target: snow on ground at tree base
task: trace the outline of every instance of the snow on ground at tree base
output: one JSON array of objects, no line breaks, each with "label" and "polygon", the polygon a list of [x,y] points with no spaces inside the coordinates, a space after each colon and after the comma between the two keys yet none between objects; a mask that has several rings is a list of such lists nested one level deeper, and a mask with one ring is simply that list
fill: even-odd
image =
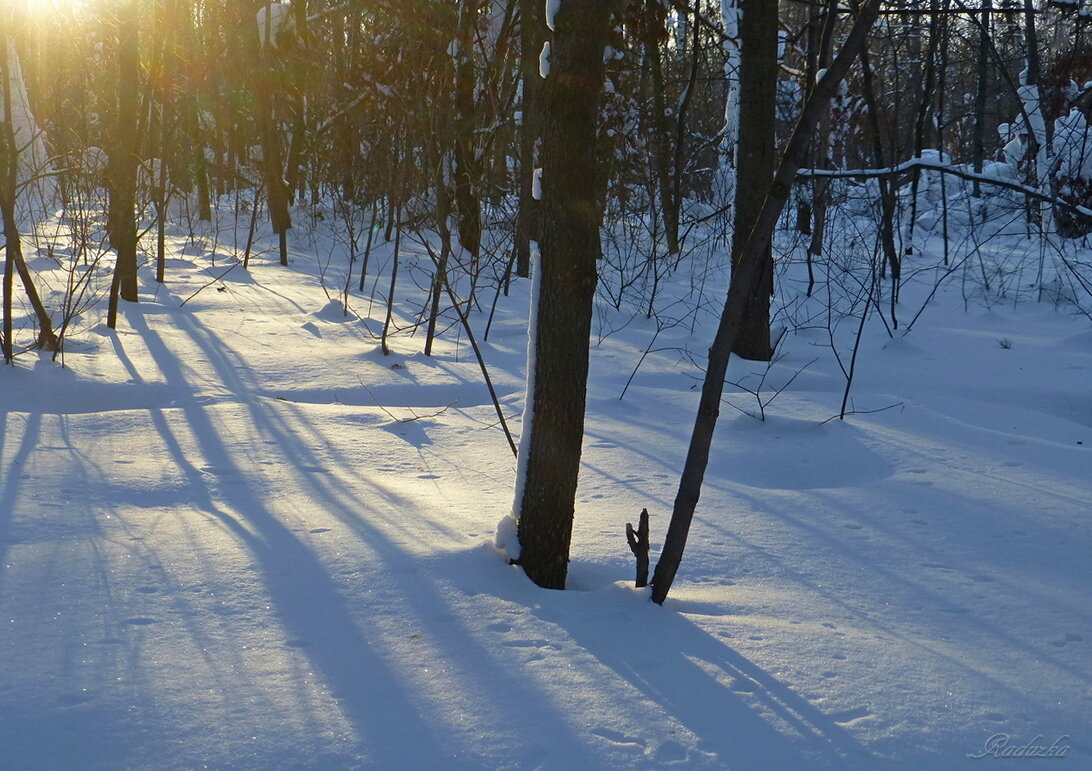
[{"label": "snow on ground at tree base", "polygon": [[[1066,749],[1050,768],[1092,767],[1092,325],[1063,304],[965,300],[958,281],[945,285],[907,337],[888,338],[881,324],[869,325],[858,357],[850,417],[834,422],[845,384],[821,327],[789,333],[762,387],[765,422],[725,405],[700,506],[677,583],[663,608],[632,587],[633,564],[623,527],[648,507],[655,550],[662,542],[697,401],[700,373],[679,350],[704,351],[713,331],[707,317],[691,337],[685,324],[656,333],[653,321],[600,312],[593,356],[586,441],[567,592],[540,591],[492,550],[493,528],[511,505],[515,465],[464,337],[449,325],[433,358],[422,355],[423,337],[400,334],[383,357],[365,296],[352,295],[348,317],[335,301],[338,272],[297,232],[293,266],[282,269],[268,253],[212,282],[231,262],[178,240],[163,288],[144,278],[140,305],[125,304],[116,334],[88,315],[60,367],[30,352],[0,373],[0,767],[16,769],[362,768],[377,769],[978,769],[1005,763],[1004,754]],[[521,414],[528,282],[518,281],[500,303],[485,352],[507,415]],[[732,361],[728,379],[755,390],[766,367]],[[919,306],[932,285],[919,281],[903,294],[904,315]],[[733,385],[726,402],[755,412],[755,397]],[[653,348],[620,401],[625,382],[647,347]],[[385,243],[373,257],[373,272],[390,259]],[[473,314],[482,337],[486,314]]]}]

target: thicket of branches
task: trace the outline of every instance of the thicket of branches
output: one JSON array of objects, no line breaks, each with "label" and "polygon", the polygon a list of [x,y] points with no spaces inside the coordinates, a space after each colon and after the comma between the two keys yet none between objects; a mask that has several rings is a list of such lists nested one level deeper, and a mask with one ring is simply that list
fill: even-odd
[{"label": "thicket of branches", "polygon": [[[133,133],[128,149],[139,163],[162,157],[171,189],[193,195],[198,216],[209,216],[210,200],[241,188],[260,191],[278,232],[290,226],[287,204],[337,196],[364,208],[374,203],[388,216],[433,218],[449,197],[460,244],[477,256],[483,229],[498,225],[526,237],[534,228],[516,228],[520,208],[534,209],[528,180],[541,161],[532,154],[541,123],[540,51],[547,36],[542,0],[417,0],[297,0],[289,5],[223,0],[96,0],[53,14],[11,11],[10,28],[25,74],[31,104],[64,189],[87,162],[88,147],[120,152],[118,126]],[[1031,77],[1039,87],[1046,130],[1075,106],[1087,111],[1092,70],[1087,13],[1072,2],[909,0],[887,3],[868,43],[868,68],[854,72],[837,103],[815,166],[850,168],[894,165],[928,149],[981,169],[1023,132],[1019,88]],[[596,174],[606,180],[607,219],[644,215],[670,255],[685,244],[688,228],[711,207],[728,206],[716,184],[718,171],[733,160],[721,145],[727,95],[739,41],[726,36],[721,1],[626,0],[618,14],[610,43]],[[786,137],[805,94],[845,23],[824,34],[828,2],[781,2],[776,125],[764,127]]]}]

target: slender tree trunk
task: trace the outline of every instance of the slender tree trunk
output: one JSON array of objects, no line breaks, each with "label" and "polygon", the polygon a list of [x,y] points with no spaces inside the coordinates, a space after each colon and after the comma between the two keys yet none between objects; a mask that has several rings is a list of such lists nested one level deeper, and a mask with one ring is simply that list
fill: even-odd
[{"label": "slender tree trunk", "polygon": [[[684,190],[683,185],[687,162],[687,150],[688,118],[698,83],[700,72],[699,26],[697,20],[698,9],[696,3],[694,10],[695,18],[694,23],[690,26],[693,31],[689,74],[685,89],[679,101],[676,117],[672,170],[672,189],[671,196],[672,208],[669,213],[665,207],[665,220],[669,252],[676,255],[681,248],[680,231]],[[681,45],[684,51],[687,46]]]},{"label": "slender tree trunk", "polygon": [[[976,58],[976,74],[975,117],[972,141],[972,160],[975,173],[982,173],[985,155],[985,118],[989,89],[989,75],[990,23],[992,7],[992,0],[981,0],[981,20],[979,32],[979,43]],[[972,194],[976,197],[982,196],[979,182],[975,181],[972,185]]]},{"label": "slender tree trunk", "polygon": [[[884,264],[891,268],[891,316],[894,327],[898,326],[895,311],[901,279],[901,264],[895,243],[895,231],[894,220],[896,204],[894,181],[887,177],[881,177],[878,181],[880,196],[880,224],[879,235],[884,256]],[[878,169],[887,167],[889,159],[885,153],[877,100],[875,96],[874,82],[867,44],[861,52],[862,76],[864,96],[868,117],[874,163]],[[881,270],[881,275],[886,271]]]},{"label": "slender tree trunk", "polygon": [[723,48],[725,60],[724,70],[725,88],[724,123],[719,151],[718,194],[723,203],[735,201],[737,143],[739,131],[739,101],[741,88],[739,66],[739,13],[738,0],[721,0],[721,16],[724,35]]},{"label": "slender tree trunk", "polygon": [[50,317],[41,300],[23,256],[21,235],[16,214],[16,204],[19,187],[20,153],[20,139],[17,135],[13,119],[12,72],[15,65],[9,58],[10,49],[6,31],[0,23],[0,98],[2,98],[3,122],[0,126],[0,214],[3,226],[5,258],[3,284],[3,353],[5,361],[10,363],[14,354],[13,321],[13,267],[18,273],[39,325],[37,344],[45,350],[57,351],[59,346]]},{"label": "slender tree trunk", "polygon": [[[198,219],[207,222],[212,220],[211,207],[211,196],[209,174],[209,162],[205,155],[205,148],[202,142],[197,142],[194,147],[195,153],[194,161],[198,195]],[[198,127],[192,135],[199,138],[202,134]]]},{"label": "slender tree trunk", "polygon": [[[4,194],[0,199],[0,215],[3,219],[5,242],[6,275],[4,280],[9,282],[10,266],[14,266],[20,276],[21,282],[29,300],[39,326],[37,345],[44,350],[55,351],[59,349],[59,343],[53,330],[51,319],[41,299],[33,282],[33,278],[26,264],[22,251],[21,235],[16,222],[15,213],[14,198]],[[10,318],[10,305],[5,305],[5,312]],[[10,339],[11,332],[9,328],[5,334]],[[6,298],[5,302],[10,303],[10,298]]]},{"label": "slender tree trunk", "polygon": [[679,202],[676,197],[676,187],[672,172],[673,166],[672,132],[668,118],[663,58],[663,46],[667,40],[666,23],[666,6],[657,0],[645,0],[641,23],[642,44],[652,92],[652,131],[651,142],[653,170],[660,193],[661,211],[668,254],[676,254],[679,250],[678,236],[679,228]]},{"label": "slender tree trunk", "polygon": [[[3,131],[0,135],[0,171],[3,175],[3,191],[0,201],[3,207],[2,215],[6,241],[10,241],[9,229],[18,229],[14,221],[14,204],[18,180],[17,145],[11,117],[12,111],[10,64],[8,57],[9,50],[6,29],[0,23],[0,71],[4,116]],[[2,332],[0,342],[5,363],[11,364],[14,356],[13,323],[13,284],[14,250],[6,246],[4,250],[4,261],[2,311]],[[9,216],[12,222],[9,227]]]},{"label": "slender tree trunk", "polygon": [[697,415],[666,539],[654,574],[652,600],[661,604],[666,599],[681,562],[694,512],[697,506],[718,416],[728,362],[736,341],[743,329],[748,301],[765,292],[764,273],[768,270],[770,244],[777,221],[788,199],[796,173],[804,162],[820,116],[827,109],[836,90],[864,45],[869,31],[879,14],[880,0],[867,0],[860,9],[844,45],[806,101],[783,155],[772,184],[742,252],[738,266],[734,272],[716,335],[711,347]]},{"label": "slender tree trunk", "polygon": [[285,183],[290,204],[302,199],[306,185],[304,177],[305,157],[308,143],[309,127],[308,113],[309,105],[305,95],[311,93],[312,84],[310,76],[311,61],[308,56],[309,36],[307,6],[306,0],[294,0],[291,4],[296,45],[294,49],[296,57],[292,64],[296,81],[290,135],[285,165]]},{"label": "slender tree trunk", "polygon": [[[733,270],[739,269],[744,249],[776,169],[775,137],[772,130],[776,116],[776,89],[778,70],[778,5],[767,0],[740,0],[741,77],[740,124],[737,165],[736,206],[732,256]],[[769,305],[773,287],[772,251],[763,262],[763,291],[750,298],[744,317],[744,326],[734,342],[734,353],[745,359],[767,361],[772,357],[770,337]]]},{"label": "slender tree trunk", "polygon": [[[927,143],[931,125],[935,130],[936,122],[931,120],[935,114],[934,107],[936,96],[937,70],[936,63],[940,30],[939,0],[930,0],[929,40],[924,61],[924,83],[914,128],[914,157],[921,158]],[[918,210],[918,197],[921,173],[916,167],[912,173],[911,188],[911,205],[909,219],[907,226],[907,246],[904,252],[908,255],[914,252],[914,235]]]},{"label": "slender tree trunk", "polygon": [[[805,95],[817,80],[820,44],[822,39],[822,29],[823,7],[817,4],[813,4],[808,7],[808,16],[804,34],[806,45],[804,59],[804,75],[803,79]],[[811,203],[802,191],[797,201],[796,229],[801,234],[807,236],[812,235],[812,208]],[[807,266],[809,277],[807,296],[811,296],[814,283],[813,267],[810,252],[807,256]],[[819,143],[814,143],[809,158],[809,164],[816,169],[820,150]]]},{"label": "slender tree trunk", "polygon": [[3,309],[2,314],[2,334],[0,334],[0,348],[2,348],[3,359],[6,364],[12,364],[14,355],[13,326],[13,262],[12,253],[5,249],[4,256],[4,265],[2,297]]},{"label": "slender tree trunk", "polygon": [[463,0],[458,6],[457,35],[457,49],[455,67],[455,94],[454,199],[459,242],[472,256],[475,262],[479,256],[482,231],[480,190],[481,164],[477,154],[475,138],[475,94],[474,41],[475,25],[482,0]]},{"label": "slender tree trunk", "polygon": [[[395,232],[395,238],[391,279],[387,298],[385,319],[381,337],[381,349],[385,356],[390,354],[388,339],[393,318],[393,311],[394,299],[399,268],[400,256],[401,228],[400,225]],[[398,217],[398,208],[396,206],[394,215]]]},{"label": "slender tree trunk", "polygon": [[[1020,96],[1028,122],[1028,147],[1025,161],[1027,169],[1025,184],[1034,188],[1045,184],[1047,175],[1049,140],[1048,125],[1044,116],[1040,87],[1040,58],[1035,20],[1035,11],[1032,0],[1024,0],[1024,32],[1026,56],[1020,91]],[[1049,207],[1029,200],[1027,206],[1029,226],[1035,226],[1041,234],[1045,224],[1044,220],[1049,216]]]},{"label": "slender tree trunk", "polygon": [[[430,307],[424,351],[426,356],[431,356],[440,309],[441,296],[447,279],[447,265],[451,251],[451,235],[449,223],[451,210],[451,201],[447,186],[443,178],[445,174],[441,173],[436,183],[437,205],[437,224],[440,237],[440,254],[436,264],[430,294]],[[440,162],[446,166],[450,161],[446,157]]]},{"label": "slender tree trunk", "polygon": [[543,83],[539,70],[539,57],[545,37],[544,3],[540,0],[519,0],[520,26],[522,97],[519,143],[519,209],[517,215],[515,243],[516,274],[522,277],[530,276],[530,242],[537,239],[536,217],[539,206],[533,195],[533,181],[536,164],[536,148],[541,136],[541,112]]},{"label": "slender tree trunk", "polygon": [[[810,297],[814,289],[814,262],[823,252],[826,229],[826,216],[828,203],[829,181],[821,178],[813,181],[811,189],[813,223],[807,256],[809,275],[807,294]],[[832,56],[834,31],[837,18],[837,0],[831,0],[821,15],[821,25],[817,19],[818,33],[816,64],[816,73],[828,67]],[[831,118],[829,110],[825,110],[819,120],[814,143],[812,167],[826,169],[833,167],[831,155]],[[815,82],[814,77],[810,82],[809,90]]]},{"label": "slender tree trunk", "polygon": [[[937,147],[940,158],[944,158],[946,147],[947,106],[946,97],[947,76],[949,59],[949,27],[946,15],[940,25],[942,29],[939,48],[939,59],[937,67],[937,114],[936,118],[937,134]],[[943,252],[943,262],[945,266],[949,265],[950,257],[948,203],[946,175],[942,174],[940,178],[941,196],[941,216]],[[951,8],[951,0],[943,0],[943,9],[946,13]]]},{"label": "slender tree trunk", "polygon": [[590,336],[600,232],[600,211],[597,192],[587,181],[596,164],[596,139],[604,74],[603,55],[615,0],[565,0],[556,14],[550,73],[546,79],[543,151],[543,230],[540,245],[540,289],[534,345],[533,384],[529,398],[530,433],[521,462],[523,477],[522,494],[516,505],[521,565],[532,581],[543,587],[561,589],[565,586],[583,431]]},{"label": "slender tree trunk", "polygon": [[171,125],[174,119],[174,91],[173,87],[177,62],[177,55],[174,42],[174,35],[181,23],[182,10],[178,0],[169,0],[164,4],[158,66],[159,79],[159,102],[158,153],[160,161],[158,170],[154,169],[155,178],[152,182],[157,225],[156,270],[155,280],[162,284],[165,280],[165,235],[168,169],[167,159],[170,148]]},{"label": "slender tree trunk", "polygon": [[115,269],[116,281],[113,282],[109,300],[108,327],[115,328],[118,297],[131,302],[138,302],[135,205],[136,175],[139,158],[137,129],[139,118],[139,81],[138,0],[126,0],[116,7],[117,53],[117,72],[116,93],[117,119],[107,170],[107,185],[109,196],[108,227],[110,242],[117,254]]},{"label": "slender tree trunk", "polygon": [[377,225],[376,221],[378,214],[378,200],[373,200],[370,213],[368,228],[368,232],[359,278],[358,292],[364,293],[365,285],[372,247]]},{"label": "slender tree trunk", "polygon": [[289,209],[290,192],[286,183],[281,134],[275,115],[275,103],[273,97],[271,79],[274,60],[271,51],[273,44],[272,13],[266,13],[264,37],[259,42],[260,71],[257,75],[258,85],[257,91],[261,114],[263,165],[268,206],[273,230],[278,236],[281,265],[288,266],[287,243],[287,231],[292,225]]}]

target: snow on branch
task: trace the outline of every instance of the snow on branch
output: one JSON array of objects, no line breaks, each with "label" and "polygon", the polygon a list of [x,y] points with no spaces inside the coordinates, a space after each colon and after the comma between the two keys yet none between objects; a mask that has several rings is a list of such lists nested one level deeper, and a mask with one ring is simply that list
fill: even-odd
[{"label": "snow on branch", "polygon": [[796,175],[798,179],[824,178],[845,179],[854,178],[865,179],[896,176],[917,169],[949,174],[967,180],[1000,187],[1018,192],[1036,200],[1064,207],[1086,217],[1092,217],[1092,209],[1066,201],[1037,189],[984,174],[967,171],[954,165],[940,163],[920,158],[915,158],[893,166],[881,168],[834,170],[816,169],[800,169]]}]

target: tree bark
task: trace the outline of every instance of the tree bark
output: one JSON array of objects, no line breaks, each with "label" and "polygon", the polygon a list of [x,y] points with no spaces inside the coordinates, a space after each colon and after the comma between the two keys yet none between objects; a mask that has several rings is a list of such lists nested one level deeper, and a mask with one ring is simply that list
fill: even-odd
[{"label": "tree bark", "polygon": [[286,233],[292,226],[289,208],[290,192],[285,176],[284,159],[281,134],[276,117],[272,83],[272,69],[275,65],[271,50],[273,45],[272,14],[266,13],[264,38],[258,39],[260,70],[257,76],[257,91],[260,113],[264,179],[267,192],[267,200],[272,228],[279,238],[280,265],[288,266]]},{"label": "tree bark", "polygon": [[[895,242],[895,228],[894,221],[896,205],[896,189],[894,181],[882,176],[878,181],[880,196],[880,220],[879,235],[884,257],[884,265],[889,266],[891,271],[891,315],[893,327],[897,329],[896,305],[901,281],[901,264]],[[868,118],[874,161],[877,167],[887,166],[889,160],[885,154],[878,104],[875,95],[874,80],[866,43],[861,52],[862,78],[863,92]]]},{"label": "tree bark", "polygon": [[23,256],[21,235],[16,216],[16,204],[19,186],[20,147],[13,120],[12,77],[13,64],[9,59],[9,46],[6,30],[0,28],[0,93],[3,121],[0,127],[0,197],[0,217],[2,221],[4,238],[3,321],[2,347],[4,360],[10,363],[14,355],[12,307],[13,297],[13,268],[17,271],[39,324],[38,346],[46,350],[57,351],[59,346],[50,317],[41,300]]},{"label": "tree bark", "polygon": [[563,589],[565,585],[583,433],[590,334],[599,247],[600,210],[595,186],[588,184],[589,170],[596,167],[596,138],[604,73],[603,55],[615,0],[565,0],[556,16],[550,73],[546,79],[543,148],[543,229],[540,244],[541,255],[533,379],[528,414],[532,416],[521,499],[517,503],[518,535],[522,550],[519,561],[529,578],[541,587]]},{"label": "tree bark", "polygon": [[481,203],[479,194],[481,166],[475,145],[475,89],[476,83],[473,51],[475,26],[482,0],[464,0],[458,6],[454,104],[455,108],[454,181],[454,198],[459,242],[476,260],[480,252],[482,228]]},{"label": "tree bark", "polygon": [[678,241],[680,206],[676,194],[676,185],[673,176],[673,150],[667,104],[663,57],[663,46],[667,39],[666,23],[667,11],[665,6],[657,0],[645,0],[640,26],[645,59],[652,91],[652,130],[650,140],[653,168],[660,194],[661,210],[668,254],[676,254],[680,250]]},{"label": "tree bark", "polygon": [[[811,296],[814,289],[814,260],[822,255],[825,241],[829,183],[825,180],[816,180],[812,186],[812,210],[813,224],[811,232],[811,239],[807,253],[809,276],[807,295]],[[815,76],[821,70],[828,67],[832,54],[834,31],[837,19],[837,0],[830,0],[821,16],[821,28],[818,32],[817,50]],[[817,168],[829,168],[833,165],[831,155],[831,119],[829,110],[824,110],[817,127],[817,135],[813,143],[814,151],[813,166]],[[814,75],[809,82],[810,89],[815,82]]]},{"label": "tree bark", "polygon": [[541,134],[542,79],[539,72],[539,57],[545,36],[544,3],[540,0],[520,0],[520,28],[522,95],[521,114],[522,118],[519,142],[519,209],[517,215],[515,240],[516,274],[527,278],[530,274],[530,242],[537,239],[536,218],[538,214],[538,204],[533,195],[533,179],[536,166],[535,153]]},{"label": "tree bark", "polygon": [[[734,272],[741,264],[743,252],[776,168],[775,136],[773,130],[776,114],[776,89],[778,69],[778,4],[767,0],[742,0],[739,27],[741,45],[741,82],[739,134],[732,263]],[[769,299],[773,289],[772,253],[763,260],[762,290],[749,300],[740,333],[734,343],[733,352],[745,359],[767,361],[772,357],[769,325]]]},{"label": "tree bark", "polygon": [[[924,60],[924,82],[914,127],[914,157],[921,158],[927,142],[927,133],[936,135],[935,111],[937,72],[936,63],[940,30],[939,0],[930,0],[929,40]],[[915,170],[912,175],[910,212],[907,225],[906,254],[912,254],[914,249],[914,237],[918,207],[918,193],[920,185],[920,170]]]},{"label": "tree bark", "polygon": [[117,6],[117,81],[116,85],[117,123],[107,169],[107,185],[109,196],[108,229],[111,246],[116,250],[115,280],[112,285],[109,301],[108,327],[115,328],[118,298],[133,302],[138,302],[135,205],[136,173],[138,162],[139,82],[138,5],[137,0],[129,0]]},{"label": "tree bark", "polygon": [[[985,116],[989,90],[989,70],[988,66],[990,41],[990,18],[992,7],[992,0],[983,0],[981,7],[981,21],[979,31],[979,42],[976,63],[976,74],[975,117],[972,141],[972,159],[974,172],[982,173],[985,155]],[[973,185],[973,197],[980,197],[981,192],[980,186],[976,181]]]}]

